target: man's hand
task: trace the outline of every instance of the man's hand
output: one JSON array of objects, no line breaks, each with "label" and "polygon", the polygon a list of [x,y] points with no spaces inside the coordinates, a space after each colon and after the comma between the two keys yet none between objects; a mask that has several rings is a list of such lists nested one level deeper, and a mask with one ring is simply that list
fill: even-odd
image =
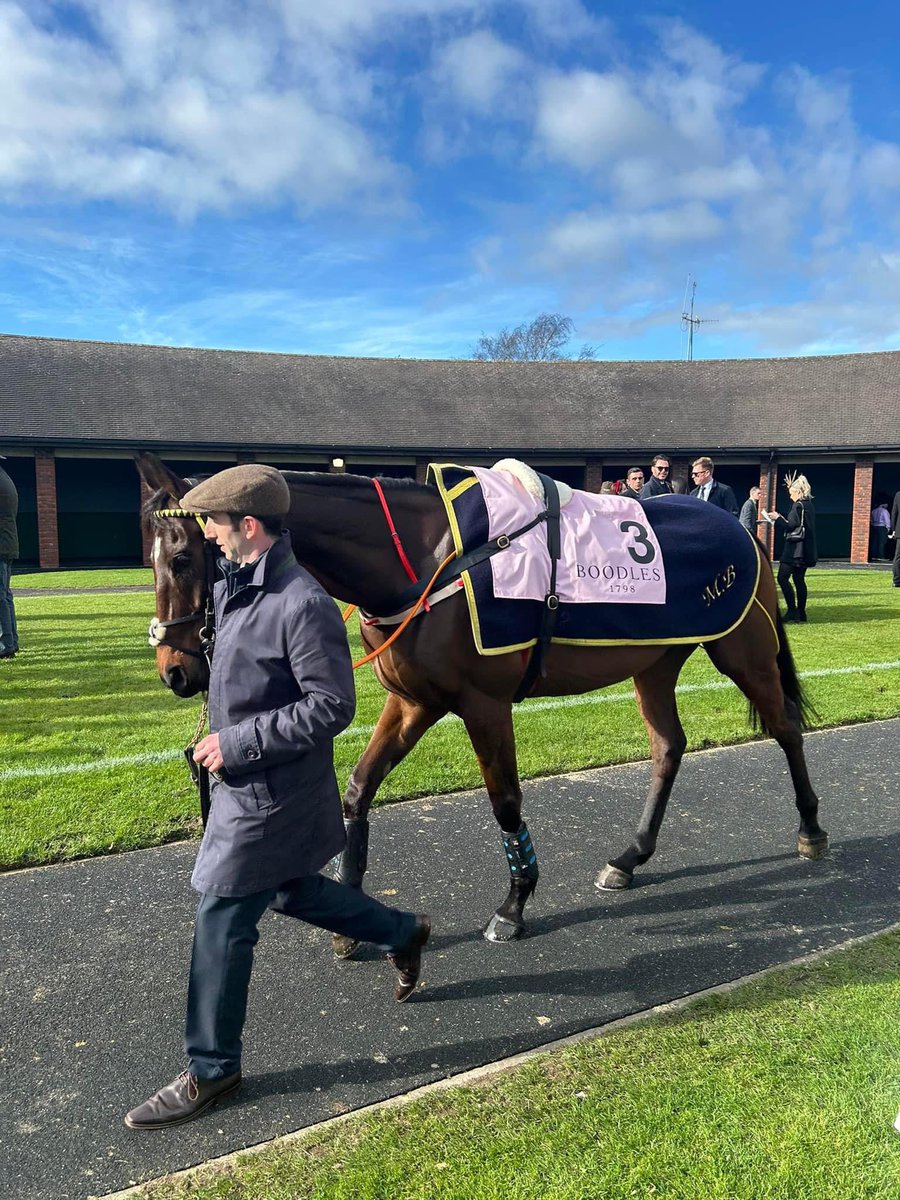
[{"label": "man's hand", "polygon": [[224,766],[224,761],[220,750],[218,733],[211,733],[199,741],[194,748],[193,759],[204,767],[213,775],[221,772]]}]

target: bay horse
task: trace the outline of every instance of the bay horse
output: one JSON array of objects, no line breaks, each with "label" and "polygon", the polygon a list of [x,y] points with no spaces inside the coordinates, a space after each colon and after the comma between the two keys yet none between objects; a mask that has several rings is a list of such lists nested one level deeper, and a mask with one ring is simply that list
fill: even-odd
[{"label": "bay horse", "polygon": [[[483,931],[490,941],[507,941],[525,932],[524,908],[538,881],[537,856],[523,820],[511,705],[524,673],[521,654],[478,655],[464,598],[456,594],[416,618],[374,662],[375,673],[388,695],[371,739],[351,774],[343,802],[348,844],[339,861],[337,878],[361,887],[367,860],[369,809],[380,784],[442,716],[452,712],[462,719],[473,747],[502,837],[510,876],[509,892]],[[587,647],[552,643],[531,696],[561,696],[586,693],[631,678],[652,749],[652,780],[633,841],[600,870],[595,883],[606,890],[628,887],[636,868],[651,858],[686,744],[674,692],[680,671],[697,644],[648,644]],[[285,521],[297,559],[334,598],[372,613],[387,613],[409,580],[371,478],[352,475],[285,471],[293,503]],[[817,860],[827,849],[827,835],[818,824],[818,799],[810,783],[802,742],[807,707],[778,610],[775,582],[762,546],[756,543],[762,564],[757,597],[735,629],[703,646],[715,667],[735,683],[749,700],[751,715],[779,743],[787,758],[800,820],[797,848],[801,856]],[[198,648],[210,577],[201,524],[176,504],[190,486],[152,454],[135,454],[140,476],[152,493],[142,514],[154,538],[157,662],[160,678],[177,696],[190,697],[208,688],[208,664]],[[406,480],[382,479],[381,483],[402,548],[418,578],[426,580],[455,549],[444,506],[435,488]],[[391,630],[361,624],[362,641],[371,652],[382,646]],[[345,957],[355,946],[336,937],[335,953]]]}]

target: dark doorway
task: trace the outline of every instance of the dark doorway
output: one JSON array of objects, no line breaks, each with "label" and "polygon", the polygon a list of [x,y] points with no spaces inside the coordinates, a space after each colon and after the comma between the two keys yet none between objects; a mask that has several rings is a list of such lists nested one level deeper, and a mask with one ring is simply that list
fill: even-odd
[{"label": "dark doorway", "polygon": [[19,503],[17,521],[17,530],[19,545],[19,558],[14,567],[20,571],[25,567],[31,568],[37,566],[39,559],[39,550],[37,522],[35,460],[31,457],[8,457],[5,462],[0,463],[12,480],[17,490]]}]

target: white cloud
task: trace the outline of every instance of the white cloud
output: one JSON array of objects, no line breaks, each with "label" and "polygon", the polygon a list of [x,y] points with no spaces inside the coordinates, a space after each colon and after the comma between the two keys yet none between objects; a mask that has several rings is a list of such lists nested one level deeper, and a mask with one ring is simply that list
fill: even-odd
[{"label": "white cloud", "polygon": [[498,106],[506,110],[509,89],[527,63],[526,55],[499,39],[487,30],[481,29],[469,35],[450,41],[439,49],[432,72],[432,80],[438,87],[447,92],[464,108],[477,113],[492,114]]},{"label": "white cloud", "polygon": [[545,43],[564,45],[574,43],[584,46],[607,46],[613,39],[613,24],[608,18],[599,17],[588,11],[580,0],[523,0],[523,6],[528,13],[538,39]]},{"label": "white cloud", "polygon": [[582,267],[627,260],[632,247],[637,247],[643,252],[714,240],[726,229],[723,220],[707,206],[698,202],[638,213],[574,213],[549,229],[546,234],[542,256],[545,265],[558,269],[576,264]]},{"label": "white cloud", "polygon": [[601,166],[617,155],[628,151],[635,153],[659,143],[665,136],[665,127],[643,102],[626,79],[618,74],[600,74],[583,71],[547,76],[538,86],[536,126],[535,130],[538,144],[548,156],[583,170],[589,170]]},{"label": "white cloud", "polygon": [[900,188],[900,146],[894,143],[878,142],[868,148],[861,156],[861,171],[866,185],[876,194],[885,191],[892,191]]},{"label": "white cloud", "polygon": [[742,61],[725,53],[711,41],[679,21],[658,22],[661,56],[648,73],[645,84],[648,97],[666,115],[672,131],[703,156],[722,153],[725,147],[726,131],[731,114],[761,82],[764,72],[762,67]]},{"label": "white cloud", "polygon": [[9,201],[56,193],[73,200],[97,198],[156,204],[186,217],[207,208],[225,210],[248,203],[272,205],[287,201],[304,213],[328,206],[381,207],[399,202],[406,174],[381,147],[378,112],[370,122],[372,75],[333,46],[330,59],[293,45],[285,49],[272,5],[185,6],[166,0],[90,0],[82,12],[92,23],[95,37],[51,32],[30,20],[22,6],[7,4],[0,9],[0,43],[6,68],[0,79],[0,189]]}]

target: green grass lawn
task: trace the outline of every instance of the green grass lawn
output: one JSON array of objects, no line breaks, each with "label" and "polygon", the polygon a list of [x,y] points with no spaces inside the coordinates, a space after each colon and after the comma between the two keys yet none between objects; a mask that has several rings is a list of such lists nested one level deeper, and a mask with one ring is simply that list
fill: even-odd
[{"label": "green grass lawn", "polygon": [[218,1168],[204,1168],[185,1179],[146,1186],[142,1194],[155,1200],[498,1200],[519,1196],[573,1200],[895,1200],[900,1193],[900,1136],[891,1128],[900,1098],[900,933],[894,932],[807,965],[781,970],[733,991],[700,1000],[679,1011],[615,1030],[605,1037],[542,1056],[487,1084],[433,1093],[405,1106],[351,1119]]},{"label": "green grass lawn", "polygon": [[132,586],[153,586],[153,574],[151,568],[109,568],[102,569],[74,571],[68,570],[30,573],[15,575],[12,581],[13,589],[31,589],[35,588],[65,591],[83,588],[98,588]]},{"label": "green grass lawn", "polygon": [[[153,845],[197,830],[197,801],[178,750],[194,735],[200,701],[180,701],[159,683],[145,631],[153,611],[153,596],[142,594],[81,595],[20,597],[17,603],[23,653],[0,665],[0,867],[6,868]],[[824,725],[899,715],[897,594],[885,573],[843,570],[810,572],[810,625],[790,628],[797,663]],[[628,684],[574,702],[527,702],[516,711],[516,729],[523,778],[647,757],[648,742]],[[410,758],[387,780],[379,797],[383,800],[462,789],[480,784],[477,765],[460,722],[448,719],[430,732]],[[701,650],[688,662],[680,682],[701,689],[681,695],[680,706],[691,749],[749,739],[745,699],[732,686],[707,690],[721,680]],[[357,673],[358,709],[353,728],[336,743],[337,770],[342,785],[364,746],[385,698],[369,666]],[[82,572],[72,581],[95,587],[100,572]],[[846,668],[847,674],[818,674]],[[641,797],[633,797],[637,817]]]}]

